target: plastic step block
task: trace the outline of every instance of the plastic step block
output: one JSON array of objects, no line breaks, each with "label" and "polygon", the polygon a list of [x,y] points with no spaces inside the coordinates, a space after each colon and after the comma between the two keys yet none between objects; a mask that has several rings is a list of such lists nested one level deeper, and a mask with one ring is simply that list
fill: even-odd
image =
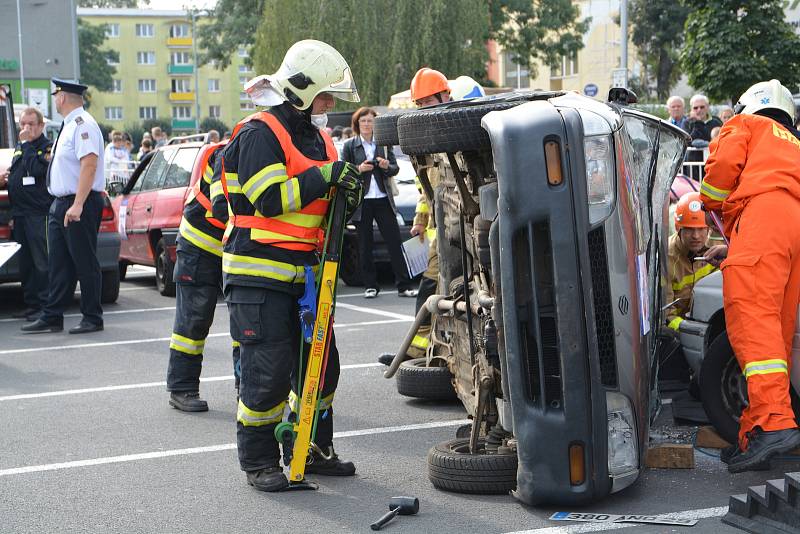
[{"label": "plastic step block", "polygon": [[767,493],[773,495],[784,502],[789,503],[788,485],[785,479],[776,479],[774,480],[767,480],[766,485]]},{"label": "plastic step block", "polygon": [[757,507],[755,503],[749,499],[748,499],[746,494],[741,494],[739,495],[731,495],[729,502],[729,514],[735,514],[744,517],[750,517],[755,514]]},{"label": "plastic step block", "polygon": [[770,497],[771,496],[767,495],[766,485],[762,485],[758,486],[752,486],[748,488],[748,496],[758,502],[762,506],[768,508],[770,505]]},{"label": "plastic step block", "polygon": [[761,517],[751,518],[741,517],[730,512],[721,518],[722,522],[753,534],[797,534],[798,530],[794,524],[782,524],[772,520]]},{"label": "plastic step block", "polygon": [[753,533],[762,534],[799,532],[800,514],[800,473],[787,473],[783,479],[768,480],[765,485],[748,487],[746,494],[731,496],[729,503],[729,512],[722,518],[723,522]]}]

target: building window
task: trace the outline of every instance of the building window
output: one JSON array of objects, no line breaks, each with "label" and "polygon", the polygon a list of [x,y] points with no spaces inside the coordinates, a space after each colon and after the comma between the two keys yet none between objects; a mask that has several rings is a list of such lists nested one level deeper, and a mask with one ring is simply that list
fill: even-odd
[{"label": "building window", "polygon": [[191,64],[191,57],[189,52],[173,52],[171,55],[171,60],[172,64],[177,65],[186,65]]},{"label": "building window", "polygon": [[112,107],[105,107],[105,120],[122,120],[123,116],[123,108],[120,106],[116,106]]},{"label": "building window", "polygon": [[112,92],[115,93],[121,93],[122,91],[122,80],[118,79],[113,79],[112,82]]},{"label": "building window", "polygon": [[569,56],[563,56],[561,59],[561,64],[555,67],[551,67],[551,78],[559,78],[569,76],[573,76],[578,74],[578,63],[577,52],[576,52]]},{"label": "building window", "polygon": [[115,66],[119,65],[119,61],[118,59],[116,60],[112,58],[109,57],[106,59],[107,65],[114,66]]},{"label": "building window", "polygon": [[241,45],[238,49],[238,56],[244,58],[250,57],[247,50],[246,47],[242,46]]},{"label": "building window", "polygon": [[240,100],[243,101],[248,101],[250,100],[248,94],[245,92],[240,92]]},{"label": "building window", "polygon": [[154,37],[154,24],[136,24],[135,29],[135,33],[137,37]]},{"label": "building window", "polygon": [[189,26],[185,24],[173,24],[170,28],[169,36],[173,38],[185,37],[189,37]]},{"label": "building window", "polygon": [[256,109],[254,103],[250,102],[241,102],[240,105],[240,110],[243,111],[248,111]]},{"label": "building window", "polygon": [[138,79],[138,88],[139,92],[148,93],[152,93],[156,91],[156,79]]},{"label": "building window", "polygon": [[220,92],[220,80],[218,79],[208,79],[208,92]]},{"label": "building window", "polygon": [[172,119],[188,119],[192,118],[191,110],[191,106],[172,106]]},{"label": "building window", "polygon": [[139,108],[139,118],[142,120],[151,119],[155,119],[157,116],[157,108],[154,106],[143,106]]},{"label": "building window", "polygon": [[191,79],[171,79],[171,91],[174,93],[186,93],[191,92]]},{"label": "building window", "polygon": [[239,73],[246,73],[251,72],[250,68],[246,65],[239,65],[238,70]]},{"label": "building window", "polygon": [[209,106],[209,117],[218,119],[221,117],[221,113],[220,106],[218,105],[211,105],[213,106]]},{"label": "building window", "polygon": [[107,38],[115,38],[119,37],[120,33],[120,25],[117,23],[110,23],[106,25],[105,34]]},{"label": "building window", "polygon": [[151,51],[144,52],[140,51],[141,52],[137,52],[137,64],[142,65],[155,65],[155,52]]},{"label": "building window", "polygon": [[246,76],[241,76],[240,75],[239,80],[240,85],[244,86],[247,82],[248,81],[248,77]]},{"label": "building window", "polygon": [[529,69],[521,66],[516,63],[516,55],[506,51],[503,56],[504,57],[505,77],[504,86],[512,88],[526,88],[530,87]]}]

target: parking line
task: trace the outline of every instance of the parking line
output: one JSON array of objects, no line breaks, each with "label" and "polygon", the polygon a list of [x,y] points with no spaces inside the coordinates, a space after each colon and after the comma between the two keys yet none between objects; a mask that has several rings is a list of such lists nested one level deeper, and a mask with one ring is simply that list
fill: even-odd
[{"label": "parking line", "polygon": [[[117,391],[135,389],[141,389],[166,386],[166,381],[132,384],[127,384],[111,386],[65,390],[26,394],[11,395],[0,397],[0,402],[41,398],[102,392]],[[340,370],[380,367],[384,364],[376,362],[370,363],[341,365]],[[233,375],[227,375],[225,376],[206,377],[200,378],[200,382],[212,382],[233,380]]]},{"label": "parking line", "polygon": [[341,303],[337,302],[336,307],[338,308],[342,308],[354,311],[399,319],[403,319],[413,321],[415,317],[412,315],[395,313],[379,309],[352,305],[351,304]]},{"label": "parking line", "polygon": [[[562,526],[546,527],[521,531],[508,532],[504,534],[570,534],[605,531],[634,527],[641,527],[646,526],[640,523],[590,523],[574,523]],[[657,515],[679,517],[682,519],[702,519],[718,517],[725,515],[728,511],[728,506],[717,507],[665,513]]]},{"label": "parking line", "polygon": [[[169,341],[170,337],[155,338],[89,343],[79,344],[38,347],[31,348],[0,350],[0,355],[28,353],[88,348],[128,345],[137,344]],[[335,328],[342,328],[371,325],[376,325],[406,322],[410,322],[414,319],[408,318],[401,318],[397,319],[381,320],[351,323],[335,324]],[[210,334],[206,337],[211,338],[229,336],[229,332],[218,333]]]},{"label": "parking line", "polygon": [[[137,313],[141,313],[161,311],[168,311],[175,310],[176,306],[169,306],[165,307],[143,308],[126,310],[104,311],[103,315],[115,315]],[[22,322],[26,319],[4,318],[6,319],[0,319],[0,322]],[[64,314],[64,318],[82,317],[81,313]],[[227,305],[224,303],[220,303],[215,306],[218,307],[222,307]]]},{"label": "parking line", "polygon": [[[0,470],[0,477],[15,475],[58,470],[135,461],[205,453],[236,449],[236,442],[217,445],[134,454],[48,464],[37,465],[6,469]],[[451,420],[396,426],[372,428],[352,431],[335,432],[333,437],[338,439],[360,436],[369,436],[379,434],[401,432],[405,431],[459,426],[471,422],[468,420]]]}]

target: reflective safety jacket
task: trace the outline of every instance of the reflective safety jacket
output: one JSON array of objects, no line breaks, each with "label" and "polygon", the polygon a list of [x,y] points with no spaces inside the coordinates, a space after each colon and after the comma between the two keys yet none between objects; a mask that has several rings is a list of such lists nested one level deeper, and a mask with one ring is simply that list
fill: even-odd
[{"label": "reflective safety jacket", "polygon": [[185,204],[179,230],[180,237],[205,252],[220,257],[222,256],[222,240],[227,220],[215,218],[212,212],[211,198],[212,192],[212,180],[214,172],[214,164],[226,142],[216,144],[205,150],[199,165],[202,170],[202,174],[191,190]]},{"label": "reflective safety jacket", "polygon": [[324,236],[330,189],[318,168],[337,159],[337,152],[329,136],[312,125],[305,116],[286,103],[249,116],[238,124],[222,156],[223,173],[222,184],[227,196],[231,215],[224,239],[223,268],[225,284],[272,287],[280,290],[303,293],[304,265],[318,266],[317,250]]},{"label": "reflective safety jacket", "polygon": [[681,241],[678,232],[669,237],[668,252],[668,271],[667,304],[677,301],[668,308],[666,315],[667,324],[671,329],[676,330],[689,312],[691,308],[694,287],[697,281],[717,270],[714,266],[704,261],[693,261],[694,257],[702,255],[702,253],[692,254]]},{"label": "reflective safety jacket", "polygon": [[705,165],[706,175],[700,191],[706,210],[722,212],[726,235],[729,236],[749,198],[762,193],[784,189],[800,200],[800,139],[776,121],[759,115],[741,114],[735,116],[722,127],[720,134],[710,145],[710,155]]}]

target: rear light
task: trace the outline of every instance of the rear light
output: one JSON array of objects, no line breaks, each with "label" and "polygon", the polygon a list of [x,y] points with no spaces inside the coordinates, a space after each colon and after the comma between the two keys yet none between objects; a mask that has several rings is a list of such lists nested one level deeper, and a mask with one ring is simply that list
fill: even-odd
[{"label": "rear light", "polygon": [[553,140],[545,142],[545,157],[547,172],[548,183],[552,186],[560,185],[563,180],[563,176],[561,164],[561,159],[560,146],[558,142]]},{"label": "rear light", "polygon": [[114,220],[114,212],[113,207],[108,197],[104,195],[104,205],[102,210],[101,219],[103,221],[110,221]]},{"label": "rear light", "polygon": [[0,227],[0,239],[11,239],[11,234],[12,234],[10,226],[4,225]]}]

